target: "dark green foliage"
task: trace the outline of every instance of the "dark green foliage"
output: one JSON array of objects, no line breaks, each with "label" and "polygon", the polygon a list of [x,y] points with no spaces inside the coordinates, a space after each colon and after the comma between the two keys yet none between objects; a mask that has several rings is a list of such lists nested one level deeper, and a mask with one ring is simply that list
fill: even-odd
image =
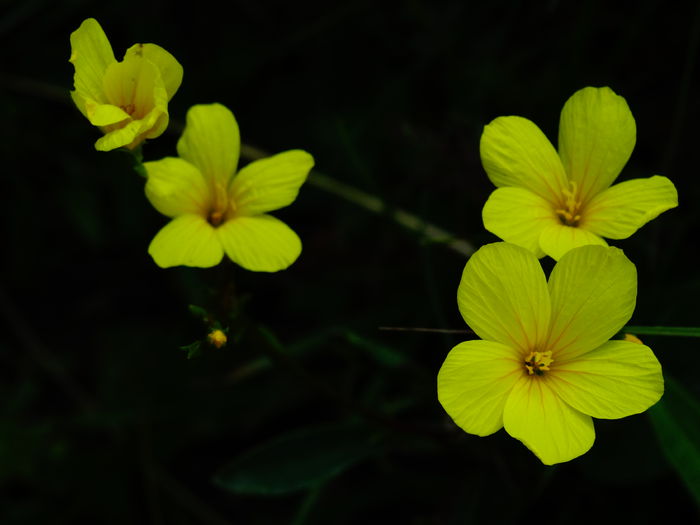
[{"label": "dark green foliage", "polygon": [[241,494],[282,494],[315,487],[340,474],[356,463],[366,458],[374,450],[377,439],[376,434],[355,423],[309,427],[287,433],[242,454],[218,473],[215,478],[215,483],[226,490]]},{"label": "dark green foliage", "polygon": [[[0,523],[105,524],[312,524],[403,523],[414,525],[485,523],[663,523],[672,510],[691,517],[696,511],[700,351],[695,337],[667,337],[640,327],[698,326],[700,283],[695,252],[700,224],[697,143],[700,21],[697,5],[647,0],[636,2],[409,1],[394,5],[378,2],[231,2],[229,17],[219,3],[201,1],[176,10],[168,2],[9,1],[0,10],[3,57],[0,75],[1,155],[0,203]],[[565,99],[584,85],[608,85],[627,99],[637,123],[637,146],[620,180],[662,174],[676,182],[681,203],[626,240],[614,241],[636,264],[639,276],[638,303],[629,328],[656,352],[669,378],[666,397],[647,415],[596,423],[596,443],[588,455],[550,469],[502,431],[486,438],[467,435],[453,424],[436,400],[436,374],[450,348],[473,334],[382,331],[381,326],[466,329],[454,300],[465,257],[396,223],[397,210],[405,210],[476,246],[497,240],[482,228],[481,209],[493,187],[479,163],[479,139],[483,126],[498,115],[519,115],[533,119],[556,144],[557,119]],[[184,82],[169,107],[171,124],[165,135],[143,146],[143,161],[173,156],[189,105],[219,101],[235,112],[244,142],[274,152],[300,147],[312,153],[322,174],[382,200],[378,214],[307,183],[293,205],[276,213],[303,239],[303,254],[288,271],[256,275],[226,263],[210,270],[157,268],[146,252],[150,240],[167,221],[145,200],[138,159],[123,152],[99,153],[92,147],[99,134],[71,104],[70,33],[89,15],[100,20],[119,59],[127,47],[138,41],[159,43],[184,65]],[[228,344],[217,349],[205,341],[212,328],[227,330]],[[236,492],[211,482],[216,475]]]}]

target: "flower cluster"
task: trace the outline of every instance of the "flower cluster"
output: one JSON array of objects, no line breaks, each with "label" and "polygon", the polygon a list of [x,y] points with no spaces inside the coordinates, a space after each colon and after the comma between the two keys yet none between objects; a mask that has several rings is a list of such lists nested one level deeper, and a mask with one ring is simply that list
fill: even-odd
[{"label": "flower cluster", "polygon": [[[146,196],[157,210],[172,219],[154,238],[148,250],[158,266],[165,268],[175,266],[209,267],[219,264],[225,252],[230,259],[248,270],[270,272],[286,269],[301,253],[301,240],[286,224],[266,213],[293,203],[314,162],[310,154],[300,150],[293,150],[251,163],[237,172],[240,149],[239,129],[233,114],[221,104],[195,105],[188,111],[186,129],[177,145],[178,157],[143,163],[147,175]],[[92,124],[100,128],[105,135],[95,143],[96,150],[107,151],[122,147],[132,150],[163,133],[169,122],[168,103],[182,83],[183,69],[170,53],[155,44],[135,44],[126,51],[123,61],[117,63],[107,38],[97,20],[87,18],[71,36],[72,51],[70,61],[75,67],[75,90],[70,93],[76,105]]]},{"label": "flower cluster", "polygon": [[[484,437],[502,428],[525,444],[545,464],[563,463],[583,454],[594,444],[593,418],[616,419],[644,411],[659,400],[665,388],[660,365],[652,351],[636,338],[610,340],[630,320],[636,301],[636,268],[619,249],[608,247],[604,238],[625,239],[653,218],[679,204],[675,185],[665,176],[635,179],[612,185],[631,154],[636,138],[635,122],[625,100],[610,89],[586,87],[571,96],[561,113],[558,154],[534,122],[515,116],[497,118],[485,127],[480,146],[483,167],[496,187],[483,208],[484,227],[507,242],[483,246],[467,261],[458,290],[458,306],[465,321],[481,339],[460,343],[450,351],[438,374],[438,397],[445,410],[464,431]],[[558,260],[547,282],[537,259],[547,255]]]},{"label": "flower cluster", "polygon": [[[437,376],[438,400],[457,425],[467,432],[486,437],[502,428],[526,445],[545,465],[568,461],[585,453],[595,441],[592,418],[615,419],[643,412],[661,398],[664,387],[661,366],[651,350],[635,338],[612,340],[630,318],[635,307],[637,286],[636,268],[620,249],[609,247],[604,239],[625,239],[663,212],[678,205],[677,191],[669,179],[660,175],[613,184],[632,153],[636,138],[636,124],[625,100],[610,89],[586,87],[571,96],[561,112],[558,153],[534,123],[517,116],[498,117],[485,127],[479,149],[486,174],[497,187],[483,207],[484,227],[505,241],[482,247],[467,261],[458,290],[458,305],[463,318],[480,339],[460,343],[449,352]],[[290,150],[238,168],[241,143],[238,125],[232,111],[217,103],[190,107],[175,156],[144,163],[146,196],[155,209],[171,219],[155,236],[147,250],[159,267],[210,267],[219,264],[225,256],[250,271],[273,272],[288,268],[301,254],[301,239],[284,223],[267,213],[292,204],[314,164],[312,156],[303,150]],[[116,61],[110,43],[96,20],[87,18],[71,36],[71,62],[75,67],[73,101],[85,117],[104,134],[95,144],[97,150],[133,149],[163,133],[169,122],[168,104],[182,83],[183,69],[171,54],[155,44],[135,44],[127,50],[122,61]],[[547,280],[537,259],[547,255],[558,261]],[[223,347],[228,337],[219,328],[207,336],[212,346]]]}]

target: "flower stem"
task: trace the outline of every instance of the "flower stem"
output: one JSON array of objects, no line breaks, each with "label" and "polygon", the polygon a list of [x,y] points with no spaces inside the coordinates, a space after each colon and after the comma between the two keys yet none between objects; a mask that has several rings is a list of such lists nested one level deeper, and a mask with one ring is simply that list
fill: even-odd
[{"label": "flower stem", "polygon": [[[312,170],[307,182],[313,186],[333,194],[374,213],[387,215],[398,224],[421,235],[425,241],[444,244],[455,252],[468,257],[475,251],[473,246],[467,241],[458,237],[447,231],[426,221],[419,217],[399,208],[393,208],[376,196],[366,193],[354,187],[336,180],[316,170]],[[250,160],[255,160],[270,156],[267,152],[246,144],[241,144],[241,156]]]}]

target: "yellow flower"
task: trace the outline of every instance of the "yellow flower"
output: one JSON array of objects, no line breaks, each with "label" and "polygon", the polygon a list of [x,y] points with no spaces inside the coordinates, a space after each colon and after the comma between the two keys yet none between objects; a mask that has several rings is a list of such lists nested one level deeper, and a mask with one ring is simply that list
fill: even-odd
[{"label": "yellow flower", "polygon": [[227,338],[226,333],[219,329],[214,329],[207,335],[207,339],[209,343],[218,349],[223,347],[227,342]]},{"label": "yellow flower", "polygon": [[609,339],[621,329],[633,314],[636,297],[636,268],[619,249],[599,246],[585,246],[570,251],[557,263],[547,281],[537,260],[530,251],[509,243],[494,243],[480,248],[466,264],[458,290],[458,305],[463,318],[481,339],[462,342],[450,351],[438,374],[438,396],[442,405],[458,426],[469,433],[486,437],[503,427],[513,437],[521,441],[545,464],[564,462],[582,455],[592,446],[595,436],[592,418],[616,419],[642,412],[658,401],[663,393],[663,379],[660,365],[650,348],[639,343]]},{"label": "yellow flower", "polygon": [[102,28],[95,19],[90,18],[85,20],[77,30],[72,33],[70,38],[72,49],[70,61],[75,66],[74,85],[75,89],[71,95],[77,107],[92,124],[98,127],[106,134],[95,143],[96,150],[107,151],[121,147],[134,148],[146,139],[155,138],[162,134],[169,124],[168,103],[181,84],[183,73],[182,67],[171,54],[155,44],[135,44],[127,50],[121,63],[116,61],[110,44]]},{"label": "yellow flower", "polygon": [[626,101],[608,88],[587,87],[575,93],[565,104],[561,114],[559,132],[559,154],[534,122],[515,116],[499,117],[485,127],[480,144],[482,163],[491,181],[498,187],[490,196],[483,209],[483,219],[485,228],[504,240],[525,247],[540,257],[547,255],[557,259],[574,247],[591,244],[607,245],[603,238],[624,239],[663,212],[678,205],[677,190],[668,178],[660,176],[630,180],[611,186],[631,155],[636,139],[636,125]]},{"label": "yellow flower", "polygon": [[186,127],[177,145],[179,158],[168,157],[158,161],[143,163],[147,173],[146,196],[158,211],[172,219],[155,237],[149,247],[149,252],[158,266],[165,268],[180,265],[199,267],[210,267],[218,264],[226,253],[231,260],[248,270],[270,272],[285,269],[295,261],[301,252],[301,240],[287,225],[265,212],[285,207],[293,202],[314,163],[312,156],[302,150],[292,150],[253,162],[236,172],[240,149],[239,129],[233,114],[221,104],[195,105],[188,111]]}]

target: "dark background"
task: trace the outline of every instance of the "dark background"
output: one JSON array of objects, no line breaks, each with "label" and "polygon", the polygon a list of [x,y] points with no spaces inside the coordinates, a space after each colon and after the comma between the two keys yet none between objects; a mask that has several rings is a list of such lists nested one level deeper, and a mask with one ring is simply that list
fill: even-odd
[{"label": "dark background", "polygon": [[[408,1],[399,3],[228,2],[230,14],[217,3],[118,2],[4,2],[0,11],[0,112],[2,126],[0,184],[0,523],[375,523],[446,524],[504,522],[523,523],[660,522],[673,510],[697,518],[697,504],[673,465],[675,443],[663,438],[671,423],[652,425],[652,413],[616,421],[596,421],[597,442],[588,454],[567,464],[547,468],[503,430],[488,439],[467,435],[453,425],[436,400],[436,374],[450,347],[471,336],[379,331],[379,325],[465,329],[454,299],[466,258],[394,223],[389,212],[400,207],[479,246],[495,240],[481,224],[481,208],[493,188],[480,165],[478,143],[483,126],[496,116],[514,114],[532,119],[556,142],[559,113],[566,99],[583,86],[609,86],[626,98],[637,123],[637,146],[619,180],[665,174],[677,185],[681,203],[627,240],[616,241],[639,268],[639,298],[632,324],[698,326],[698,120],[700,8],[693,2],[515,2]],[[158,269],[145,250],[165,219],[150,206],[126,153],[94,151],[98,133],[73,106],[66,93],[72,88],[69,35],[90,15],[101,23],[119,60],[134,42],[155,42],[171,52],[184,67],[184,82],[170,104],[171,128],[143,149],[147,161],[173,154],[188,106],[219,101],[235,112],[244,142],[272,152],[301,147],[314,155],[320,173],[384,199],[389,213],[374,214],[308,183],[293,206],[276,213],[304,240],[302,256],[288,271],[257,275],[226,263],[214,269]],[[681,425],[697,422],[700,355],[697,339],[642,336],[686,395],[686,405],[670,407]],[[192,360],[178,347],[205,339],[208,326],[187,310],[196,303],[230,330],[230,343],[220,350],[204,345]],[[305,488],[264,496],[240,480],[247,475]],[[295,431],[303,432],[268,453],[229,463],[254,448]]]}]

